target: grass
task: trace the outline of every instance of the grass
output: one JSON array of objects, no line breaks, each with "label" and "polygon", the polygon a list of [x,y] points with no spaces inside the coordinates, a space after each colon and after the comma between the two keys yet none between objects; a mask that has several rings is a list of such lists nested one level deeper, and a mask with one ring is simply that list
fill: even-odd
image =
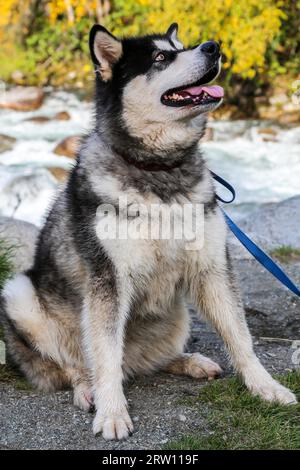
[{"label": "grass", "polygon": [[293,261],[300,261],[300,249],[294,248],[292,246],[288,245],[284,245],[282,246],[277,248],[271,251],[270,254],[278,259],[283,262],[287,263]]},{"label": "grass", "polygon": [[[0,364],[0,382],[9,384],[13,385],[16,389],[23,390],[28,390],[29,386],[25,379],[16,371],[11,367],[7,364]],[[12,251],[12,247],[8,246],[4,241],[0,240],[0,291],[6,279],[8,279],[12,271],[11,257]],[[4,341],[4,336],[2,328],[0,324],[0,341]]]},{"label": "grass", "polygon": [[13,247],[9,246],[5,241],[1,240],[0,241],[0,291],[5,281],[9,276],[11,274],[12,270],[11,256]]},{"label": "grass", "polygon": [[[280,449],[285,450],[300,449],[300,405],[284,406],[266,403],[250,394],[237,378],[216,381],[201,389],[199,397],[189,399],[187,404],[200,410],[204,403],[210,406],[210,411],[207,421],[206,431],[199,430],[199,435],[188,435],[176,441],[171,442],[164,448],[172,450],[222,450],[229,450]],[[280,382],[292,389],[300,399],[300,372],[293,372],[280,378]]]},{"label": "grass", "polygon": [[18,390],[27,391],[32,390],[31,386],[21,374],[10,366],[6,364],[7,365],[0,365],[0,383],[4,383],[12,386],[16,389]]}]

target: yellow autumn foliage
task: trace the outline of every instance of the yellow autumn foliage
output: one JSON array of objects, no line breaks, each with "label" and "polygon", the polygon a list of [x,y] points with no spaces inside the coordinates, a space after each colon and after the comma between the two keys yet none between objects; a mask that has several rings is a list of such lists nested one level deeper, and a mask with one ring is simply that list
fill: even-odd
[{"label": "yellow autumn foliage", "polygon": [[180,26],[180,37],[186,45],[193,45],[209,39],[214,39],[222,43],[222,50],[227,59],[224,65],[232,71],[245,77],[253,77],[258,69],[264,65],[266,50],[273,38],[278,34],[284,14],[281,8],[282,3],[270,0],[185,0],[181,4],[176,0],[138,0],[134,2],[123,0],[114,1],[115,11],[106,19],[107,23],[116,35],[131,34],[142,34],[153,31],[165,31],[172,22],[177,21]]},{"label": "yellow autumn foliage", "polygon": [[[281,58],[284,36],[290,31],[285,22],[289,11],[300,11],[300,0],[185,0],[181,2],[176,0],[4,0],[0,4],[0,39],[2,46],[0,53],[0,59],[4,65],[0,73],[5,79],[13,69],[15,56],[18,67],[32,81],[47,83],[47,70],[52,84],[62,83],[70,74],[76,57],[76,67],[82,81],[89,72],[87,42],[89,29],[94,22],[101,22],[117,36],[146,34],[153,32],[164,32],[172,22],[179,22],[179,36],[186,46],[193,45],[211,39],[221,42],[224,59],[224,67],[229,72],[244,78],[252,78],[261,73],[284,73],[285,68]],[[290,50],[298,50],[299,34],[298,37],[287,37]],[[52,60],[49,66],[49,54]],[[298,29],[294,24],[293,31]]]}]

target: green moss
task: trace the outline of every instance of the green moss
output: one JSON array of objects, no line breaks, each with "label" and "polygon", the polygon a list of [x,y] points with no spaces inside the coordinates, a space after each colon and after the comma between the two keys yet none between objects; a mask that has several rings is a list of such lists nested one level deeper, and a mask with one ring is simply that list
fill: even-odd
[{"label": "green moss", "polygon": [[22,375],[13,368],[7,365],[0,365],[0,383],[3,383],[8,384],[19,390],[27,391],[32,389],[30,385]]},{"label": "green moss", "polygon": [[[206,386],[200,391],[199,397],[188,400],[189,406],[193,406],[200,411],[203,403],[209,404],[210,412],[207,422],[206,431],[200,430],[197,435],[188,435],[167,445],[167,449],[191,450],[210,449],[246,449],[250,450],[257,449],[300,449],[300,405],[283,406],[275,404],[269,404],[251,395],[237,378],[217,381]],[[300,397],[300,372],[293,372],[284,377],[279,378],[282,383],[290,388]]]},{"label": "green moss", "polygon": [[[16,370],[11,366],[7,364],[0,364],[0,383],[4,383],[12,385],[15,388],[19,390],[31,390],[31,388],[29,384],[23,376]],[[3,329],[0,325],[0,341],[4,341],[4,336]]]},{"label": "green moss", "polygon": [[277,248],[273,250],[272,250],[270,254],[278,259],[283,262],[300,261],[300,250],[296,248],[294,248],[288,245],[284,245],[282,246]]}]

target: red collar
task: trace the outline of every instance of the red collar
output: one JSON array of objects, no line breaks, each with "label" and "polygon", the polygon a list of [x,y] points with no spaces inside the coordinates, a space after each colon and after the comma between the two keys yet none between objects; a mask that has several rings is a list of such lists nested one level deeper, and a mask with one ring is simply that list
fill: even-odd
[{"label": "red collar", "polygon": [[122,157],[129,165],[132,165],[141,170],[146,171],[151,171],[149,172],[156,171],[169,171],[179,167],[183,164],[183,160],[170,163],[162,162],[140,161],[139,161],[134,158],[123,152],[118,151],[114,149],[118,155]]}]

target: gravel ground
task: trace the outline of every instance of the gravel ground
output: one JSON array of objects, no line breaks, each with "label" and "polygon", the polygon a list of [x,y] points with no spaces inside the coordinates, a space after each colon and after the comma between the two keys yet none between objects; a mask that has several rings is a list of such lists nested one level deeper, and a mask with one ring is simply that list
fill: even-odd
[{"label": "gravel ground", "polygon": [[[94,438],[91,429],[92,416],[73,407],[71,393],[64,392],[48,395],[35,392],[19,391],[10,386],[0,383],[0,449],[153,449],[160,448],[169,441],[194,431],[198,433],[207,433],[206,418],[210,411],[209,407],[205,403],[201,412],[197,412],[184,403],[184,399],[197,394],[205,382],[164,374],[158,374],[151,377],[139,378],[126,386],[131,415],[135,424],[135,433],[125,442],[106,442],[100,437]],[[240,280],[248,315],[248,320],[254,339],[255,349],[262,362],[271,373],[285,373],[296,368],[292,361],[292,340],[300,339],[300,300],[291,295],[266,273],[254,261],[236,260]],[[227,361],[222,343],[210,327],[195,318],[195,313],[191,312],[194,318],[192,335],[188,345],[188,351],[198,351],[219,362],[224,371],[224,376],[229,376],[233,373]],[[300,265],[296,263],[286,268],[300,285]]]}]

